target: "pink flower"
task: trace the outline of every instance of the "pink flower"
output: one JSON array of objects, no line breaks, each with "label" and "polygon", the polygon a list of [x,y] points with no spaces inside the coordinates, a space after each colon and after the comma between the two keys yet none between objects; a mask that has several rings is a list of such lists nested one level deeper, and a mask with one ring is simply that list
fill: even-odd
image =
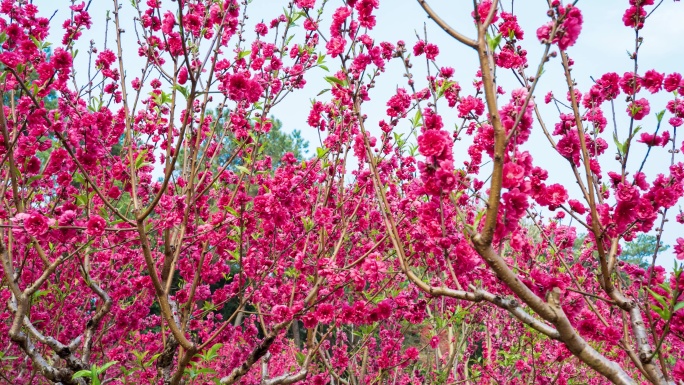
[{"label": "pink flower", "polygon": [[549,104],[553,99],[553,95],[552,91],[549,91],[545,96],[544,100],[545,104]]},{"label": "pink flower", "polygon": [[[483,0],[478,6],[477,13],[477,18],[478,16],[481,24],[485,22],[490,11],[491,10],[492,2],[491,0]],[[495,11],[494,16],[491,21],[492,24],[498,21],[498,12]],[[477,20],[475,12],[471,12],[472,17]]]},{"label": "pink flower", "polygon": [[514,50],[510,46],[506,45],[496,56],[496,64],[497,66],[510,69],[520,67],[526,64],[526,57],[520,55]]},{"label": "pink flower", "polygon": [[454,68],[450,67],[442,67],[440,70],[440,74],[445,78],[449,78],[453,76],[455,71]]},{"label": "pink flower", "polygon": [[175,21],[175,16],[171,11],[167,11],[164,15],[163,17],[162,26],[162,32],[166,35],[168,35],[172,33],[176,22]]},{"label": "pink flower", "polygon": [[676,381],[684,382],[684,360],[678,360],[675,365],[672,372],[673,378]]},{"label": "pink flower", "polygon": [[414,56],[418,56],[422,55],[425,51],[425,48],[426,44],[424,41],[420,40],[414,45],[413,50]]},{"label": "pink flower", "polygon": [[[559,13],[565,16],[551,43],[557,43],[560,50],[565,50],[576,43],[582,28],[583,18],[580,10],[572,5],[569,5],[565,8],[559,9]],[[537,36],[539,40],[548,42],[553,25],[552,21],[540,27],[537,31]]]},{"label": "pink flower", "polygon": [[331,38],[341,38],[341,29],[345,21],[351,14],[351,9],[347,7],[341,7],[336,9],[333,15],[333,21],[330,28]]},{"label": "pink flower", "polygon": [[439,48],[434,44],[429,43],[425,45],[425,52],[427,59],[431,60],[435,60],[437,55],[439,54]]},{"label": "pink flower", "polygon": [[94,237],[99,236],[103,234],[106,226],[105,220],[101,217],[97,215],[92,215],[87,223],[87,228],[86,233],[90,236]]},{"label": "pink flower", "polygon": [[678,89],[682,84],[682,75],[678,73],[673,73],[664,78],[664,89],[668,92],[672,92]]},{"label": "pink flower", "polygon": [[418,149],[421,154],[427,157],[437,156],[441,154],[447,144],[445,140],[445,136],[442,134],[441,130],[429,130],[418,137]]},{"label": "pink flower", "polygon": [[112,199],[117,199],[121,196],[121,192],[118,186],[113,186],[108,190],[107,195],[108,197]]},{"label": "pink flower", "polygon": [[393,117],[400,117],[404,115],[406,111],[410,106],[411,99],[407,92],[404,88],[397,89],[397,94],[391,97],[387,104],[388,108],[386,112],[388,116]]},{"label": "pink flower", "polygon": [[676,258],[680,260],[684,260],[684,238],[679,237],[676,241],[677,243],[674,247],[674,251],[676,255]]},{"label": "pink flower", "polygon": [[263,23],[258,23],[255,27],[255,31],[257,34],[258,35],[265,36],[268,32],[268,27]]},{"label": "pink flower", "polygon": [[562,204],[567,200],[568,196],[566,189],[562,185],[558,184],[553,184],[546,188],[545,200],[548,202],[549,208],[553,210]]},{"label": "pink flower", "polygon": [[620,91],[619,83],[621,79],[617,73],[612,72],[604,74],[597,82],[596,86],[597,85],[603,98],[610,100],[615,99],[619,95]]},{"label": "pink flower", "polygon": [[330,39],[326,45],[327,53],[333,58],[334,58],[340,55],[344,52],[346,41],[342,36],[335,36]]},{"label": "pink flower", "polygon": [[408,360],[416,360],[419,356],[419,351],[417,348],[413,347],[410,347],[406,349],[405,354],[405,358]]},{"label": "pink flower", "polygon": [[626,27],[634,28],[638,30],[643,28],[645,18],[647,14],[645,10],[641,7],[632,6],[626,10],[622,18],[623,22]]},{"label": "pink flower", "polygon": [[372,15],[373,10],[379,7],[379,0],[357,0],[354,6],[358,13],[357,19],[361,27],[372,29],[376,24],[376,19],[374,15]]},{"label": "pink flower", "polygon": [[58,70],[67,72],[70,71],[72,64],[72,55],[65,50],[61,48],[57,48],[54,52],[51,58],[55,69]]},{"label": "pink flower", "polygon": [[334,315],[334,306],[328,303],[324,303],[319,306],[316,313],[318,321],[322,323],[329,323],[332,319]]},{"label": "pink flower", "polygon": [[261,96],[263,89],[259,83],[247,77],[246,73],[239,73],[229,77],[227,82],[224,85],[227,89],[228,96],[231,100],[238,101],[246,100],[251,103],[255,103]]},{"label": "pink flower", "polygon": [[16,66],[22,62],[22,58],[17,54],[18,53],[5,51],[5,52],[0,53],[0,62],[10,68],[16,68]]},{"label": "pink flower", "polygon": [[469,95],[462,98],[458,106],[459,116],[461,118],[467,117],[472,112],[478,116],[483,115],[485,106],[482,100],[478,98]]},{"label": "pink flower", "polygon": [[648,100],[644,98],[631,102],[627,109],[628,115],[636,120],[640,120],[644,118],[650,111],[650,106]]},{"label": "pink flower", "polygon": [[576,7],[568,5],[566,14],[561,26],[563,32],[562,33],[558,45],[561,50],[565,50],[569,47],[575,44],[580,34],[582,28],[583,18],[580,10]]},{"label": "pink flower", "polygon": [[637,189],[631,184],[627,183],[620,183],[616,189],[616,199],[621,202],[626,202],[631,203],[637,200],[639,196]]},{"label": "pink flower", "polygon": [[638,78],[634,74],[633,72],[625,72],[622,78],[619,83],[620,86],[623,91],[624,92],[629,95],[633,95],[641,90],[641,83]]},{"label": "pink flower", "polygon": [[504,165],[503,170],[503,187],[511,189],[519,186],[522,181],[524,177],[524,168],[517,164],[508,162]]},{"label": "pink flower", "polygon": [[514,38],[519,40],[523,40],[524,33],[517,21],[517,16],[502,11],[501,16],[503,20],[499,26],[499,30],[505,38]]},{"label": "pink flower", "polygon": [[46,233],[49,228],[48,221],[46,217],[39,213],[33,213],[24,220],[24,227],[26,232],[30,235],[36,237],[40,236]]},{"label": "pink flower", "polygon": [[654,70],[648,70],[644,75],[641,80],[642,85],[651,93],[656,93],[661,90],[664,77],[664,74],[658,72]]},{"label": "pink flower", "polygon": [[296,0],[294,4],[301,8],[313,8],[315,5],[316,0]]},{"label": "pink flower", "polygon": [[186,66],[182,66],[178,74],[177,79],[178,84],[183,85],[187,82],[188,78],[188,71]]},{"label": "pink flower", "polygon": [[587,211],[585,207],[577,200],[572,199],[568,201],[568,203],[572,211],[576,212],[581,215],[585,213]]},{"label": "pink flower", "polygon": [[109,68],[112,63],[116,60],[116,56],[114,52],[109,49],[107,49],[103,51],[98,55],[98,58],[95,63],[96,67],[101,68]]},{"label": "pink flower", "polygon": [[651,146],[658,146],[661,144],[660,137],[656,135],[648,133],[642,133],[637,141],[643,143],[644,143],[650,147]]}]

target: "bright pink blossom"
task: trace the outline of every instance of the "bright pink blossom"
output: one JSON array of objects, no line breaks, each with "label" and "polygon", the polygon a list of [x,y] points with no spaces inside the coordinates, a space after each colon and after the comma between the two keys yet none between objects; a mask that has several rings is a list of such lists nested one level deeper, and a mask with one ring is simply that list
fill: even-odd
[{"label": "bright pink blossom", "polygon": [[676,242],[677,242],[675,246],[674,247],[674,251],[677,259],[682,260],[684,260],[684,238],[679,237],[681,238],[677,238]]},{"label": "bright pink blossom", "polygon": [[93,237],[100,236],[102,235],[105,229],[106,224],[105,220],[101,217],[97,215],[92,215],[89,219],[87,223],[87,231],[86,229],[87,234]]},{"label": "bright pink blossom", "polygon": [[631,103],[627,108],[628,115],[637,120],[642,120],[645,116],[649,114],[650,110],[650,106],[648,100],[644,98],[641,98]]},{"label": "bright pink blossom", "polygon": [[654,70],[648,70],[641,79],[641,83],[648,91],[652,93],[656,93],[661,90],[664,78],[664,74],[658,72]]},{"label": "bright pink blossom", "polygon": [[[576,43],[582,29],[583,19],[581,11],[576,7],[569,5],[565,8],[560,8],[558,12],[562,14],[563,20],[554,37],[552,43],[558,44],[558,46],[561,50],[565,50]],[[547,41],[552,37],[550,36],[554,22],[550,22],[537,29],[537,36],[540,41]]]},{"label": "bright pink blossom", "polygon": [[429,130],[424,133],[418,137],[418,149],[421,154],[427,157],[430,157],[440,155],[448,144],[447,140],[448,136],[445,136],[441,130]]},{"label": "bright pink blossom", "polygon": [[48,231],[49,227],[48,221],[46,217],[39,213],[34,212],[27,217],[24,221],[24,226],[26,233],[34,237],[38,237],[44,234]]}]

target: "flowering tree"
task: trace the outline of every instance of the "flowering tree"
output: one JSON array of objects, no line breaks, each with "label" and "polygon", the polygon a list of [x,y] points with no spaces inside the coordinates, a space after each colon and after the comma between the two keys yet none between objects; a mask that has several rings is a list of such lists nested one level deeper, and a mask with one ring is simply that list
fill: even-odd
[{"label": "flowering tree", "polygon": [[[46,41],[51,21],[27,0],[0,1],[1,187],[0,381],[15,384],[157,384],[346,384],[574,383],[663,384],[684,383],[684,277],[679,266],[668,272],[655,264],[662,236],[684,221],[682,213],[671,226],[666,218],[684,195],[684,165],[676,133],[684,118],[682,74],[639,69],[640,30],[658,5],[652,0],[630,0],[623,22],[634,35],[633,72],[596,74],[594,84],[578,84],[571,73],[576,64],[569,54],[583,27],[582,8],[556,0],[527,9],[549,17],[532,38],[525,35],[511,4],[486,0],[472,2],[472,28],[453,29],[423,0],[417,1],[432,20],[478,59],[480,67],[458,72],[439,60],[440,48],[423,35],[411,48],[403,41],[384,42],[373,39],[379,0],[291,0],[271,22],[247,23],[251,2],[234,0],[112,1],[102,48],[92,43],[77,59],[77,43],[91,27],[90,3],[70,4],[71,17],[61,26],[62,42],[52,46]],[[322,145],[311,160],[299,161],[291,152],[276,160],[264,154],[273,111],[285,98],[313,97],[307,124],[321,133]],[[388,65],[400,65],[405,73],[374,127],[369,104]],[[648,269],[620,261],[621,245],[655,229],[657,244]],[[562,67],[562,97],[549,92],[543,100],[559,107],[549,115],[535,100],[548,66]],[[529,140],[532,129],[543,132],[551,149],[565,161],[550,170],[532,158]],[[578,185],[576,193],[549,181],[549,171],[561,172]],[[542,46],[543,54],[530,71],[523,38],[528,45]],[[324,90],[306,83],[309,76],[326,71]],[[508,73],[520,86],[505,89],[496,82]],[[673,252],[684,259],[684,239],[678,238]],[[654,174],[643,167],[649,158],[659,159]],[[446,120],[459,121],[454,130],[445,129]],[[124,29],[133,14],[134,31]],[[588,234],[576,245],[578,232]]]}]

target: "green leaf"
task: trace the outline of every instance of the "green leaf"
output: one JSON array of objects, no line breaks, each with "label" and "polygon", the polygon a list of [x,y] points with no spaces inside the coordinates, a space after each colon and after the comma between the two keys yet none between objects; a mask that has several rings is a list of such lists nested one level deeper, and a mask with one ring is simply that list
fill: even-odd
[{"label": "green leaf", "polygon": [[669,293],[672,293],[672,290],[670,286],[666,283],[661,283],[659,286],[664,290]]},{"label": "green leaf", "polygon": [[660,124],[663,118],[666,111],[665,110],[659,111],[661,112],[656,113],[656,117],[657,117],[658,124]]},{"label": "green leaf", "polygon": [[251,53],[251,51],[247,50],[246,51],[242,51],[238,53],[238,59],[242,59],[250,55]]},{"label": "green leaf", "polygon": [[175,84],[177,85],[174,85],[174,89],[181,93],[187,101],[188,97],[188,90],[187,86],[180,86],[179,84]]},{"label": "green leaf", "polygon": [[684,308],[684,301],[676,304],[673,309],[673,313]]},{"label": "green leaf", "polygon": [[667,321],[669,319],[669,315],[666,310],[661,308],[654,304],[651,304],[651,307],[655,313],[656,312],[659,316],[660,315],[662,319]]},{"label": "green leaf", "polygon": [[336,84],[341,86],[345,86],[346,85],[346,81],[341,80],[336,77],[332,76],[328,76],[324,78],[326,81],[332,85]]},{"label": "green leaf", "polygon": [[37,299],[48,294],[50,292],[46,290],[40,290],[38,291],[37,291],[32,295],[33,299]]},{"label": "green leaf", "polygon": [[218,356],[217,351],[224,345],[221,343],[217,343],[212,346],[206,354],[206,356],[207,360],[211,360],[216,357]]},{"label": "green leaf", "polygon": [[501,33],[499,33],[493,38],[491,38],[488,33],[486,37],[491,51],[494,52],[499,45],[502,38],[502,37]]},{"label": "green leaf", "polygon": [[42,45],[40,41],[36,38],[34,36],[30,36],[30,38],[33,42],[37,48],[42,49]]},{"label": "green leaf", "polygon": [[630,109],[630,115],[633,116],[635,115],[643,109],[643,107],[636,104],[634,104],[629,107]]},{"label": "green leaf", "polygon": [[646,288],[651,295],[652,296],[661,304],[663,308],[665,308],[669,307],[669,304],[667,300],[662,296],[656,293],[652,290],[650,288]]},{"label": "green leaf", "polygon": [[419,127],[421,124],[422,116],[422,112],[419,107],[417,110],[416,108],[416,112],[412,121],[412,127],[415,128]]},{"label": "green leaf", "polygon": [[135,164],[135,169],[137,170],[144,165],[146,157],[147,152],[146,148],[145,150],[140,151],[136,157]]},{"label": "green leaf", "polygon": [[300,352],[295,352],[296,358],[297,361],[300,366],[303,365],[304,362],[307,356]]},{"label": "green leaf", "polygon": [[328,152],[329,151],[324,148],[318,147],[316,150],[318,159],[323,159]]},{"label": "green leaf", "polygon": [[618,150],[618,152],[620,155],[625,153],[625,145],[621,143],[620,142],[618,138],[616,133],[613,133],[613,136],[614,142]]},{"label": "green leaf", "polygon": [[90,377],[92,372],[90,371],[92,370],[81,370],[75,373],[74,373],[72,377],[73,379],[83,377]]},{"label": "green leaf", "polygon": [[101,367],[99,368],[98,373],[102,373],[108,369],[110,367],[118,363],[118,361],[112,361],[106,363]]},{"label": "green leaf", "polygon": [[41,175],[35,175],[31,177],[26,181],[26,185],[29,186],[31,186],[32,183],[38,180],[43,178],[43,177],[42,173]]},{"label": "green leaf", "polygon": [[250,174],[250,170],[243,166],[236,166],[236,170],[237,169],[243,174]]},{"label": "green leaf", "polygon": [[319,65],[319,67],[327,72],[329,72],[329,68],[327,66],[323,65]]}]

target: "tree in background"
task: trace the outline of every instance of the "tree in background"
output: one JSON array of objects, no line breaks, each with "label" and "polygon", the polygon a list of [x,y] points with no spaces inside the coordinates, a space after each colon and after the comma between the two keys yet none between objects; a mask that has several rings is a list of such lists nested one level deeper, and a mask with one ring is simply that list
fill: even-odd
[{"label": "tree in background", "polygon": [[626,243],[620,255],[620,259],[626,262],[634,264],[645,269],[649,267],[651,263],[651,258],[657,253],[668,250],[670,246],[666,245],[660,244],[657,236],[645,234],[639,234],[635,240]]},{"label": "tree in background", "polygon": [[[271,117],[269,121],[271,125],[269,131],[262,137],[259,149],[260,153],[264,156],[268,156],[271,160],[272,167],[277,168],[281,163],[283,157],[286,153],[290,153],[299,161],[304,160],[307,156],[309,144],[301,135],[301,131],[295,129],[289,134],[282,131],[282,122],[278,119]],[[232,133],[229,132],[225,137],[223,146],[221,148],[221,153],[218,157],[218,162],[222,163],[226,162],[239,144]],[[219,126],[224,126],[226,117],[230,114],[226,110],[218,121]]]}]

